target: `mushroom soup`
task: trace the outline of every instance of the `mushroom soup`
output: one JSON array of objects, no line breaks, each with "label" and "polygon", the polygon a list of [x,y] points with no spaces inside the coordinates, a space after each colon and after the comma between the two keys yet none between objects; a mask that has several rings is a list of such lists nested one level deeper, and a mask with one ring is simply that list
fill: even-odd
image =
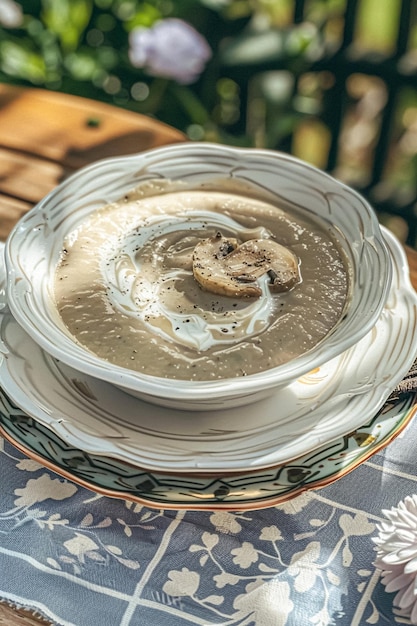
[{"label": "mushroom soup", "polygon": [[55,276],[55,300],[61,318],[77,342],[100,357],[120,366],[152,375],[180,379],[209,380],[249,375],[280,365],[310,350],[328,334],[342,316],[348,300],[349,286],[349,263],[330,226],[310,217],[307,211],[280,208],[268,201],[247,194],[212,190],[174,190],[147,194],[140,188],[118,201],[94,212],[67,235]]}]

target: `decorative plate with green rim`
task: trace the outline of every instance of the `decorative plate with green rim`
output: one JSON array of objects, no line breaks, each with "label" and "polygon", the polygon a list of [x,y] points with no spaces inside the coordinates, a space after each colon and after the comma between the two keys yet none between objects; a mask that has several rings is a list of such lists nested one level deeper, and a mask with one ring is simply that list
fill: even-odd
[{"label": "decorative plate with green rim", "polygon": [[46,427],[27,415],[12,403],[4,392],[0,390],[0,431],[7,439],[28,456],[62,475],[87,488],[107,496],[127,499],[154,508],[199,510],[208,509],[250,510],[273,506],[290,499],[306,490],[325,486],[347,474],[388,444],[405,428],[417,411],[417,392],[409,392],[387,402],[379,412],[358,429],[290,462],[273,468],[233,475],[200,476],[167,474],[145,470],[113,458],[87,453],[68,444]]},{"label": "decorative plate with green rim", "polygon": [[[393,281],[383,312],[374,328],[352,348],[267,398],[245,407],[195,413],[189,411],[173,410],[146,403],[105,382],[71,368],[55,359],[34,342],[6,310],[0,311],[0,385],[13,403],[72,447],[88,454],[119,460],[148,471],[166,474],[210,474],[214,476],[239,473],[243,474],[282,465],[333,442],[360,427],[378,413],[394,388],[408,372],[417,353],[417,297],[409,281],[407,261],[402,248],[393,236],[386,230],[385,235],[392,259]],[[5,278],[4,268],[2,277],[0,270],[0,297]]]}]

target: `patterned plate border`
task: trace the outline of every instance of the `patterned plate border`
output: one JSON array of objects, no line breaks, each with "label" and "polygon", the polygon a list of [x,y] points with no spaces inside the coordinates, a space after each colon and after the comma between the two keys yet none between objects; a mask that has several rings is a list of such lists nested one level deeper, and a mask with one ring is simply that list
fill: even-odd
[{"label": "patterned plate border", "polygon": [[409,392],[388,401],[376,415],[360,428],[326,445],[290,462],[270,469],[236,474],[201,476],[166,474],[145,470],[114,458],[90,454],[71,446],[46,427],[27,415],[0,389],[0,434],[23,453],[58,474],[102,495],[129,500],[151,508],[164,509],[211,510],[225,509],[232,510],[252,510],[270,507],[286,501],[307,490],[323,487],[343,477],[386,446],[403,431],[417,411],[417,392]]}]

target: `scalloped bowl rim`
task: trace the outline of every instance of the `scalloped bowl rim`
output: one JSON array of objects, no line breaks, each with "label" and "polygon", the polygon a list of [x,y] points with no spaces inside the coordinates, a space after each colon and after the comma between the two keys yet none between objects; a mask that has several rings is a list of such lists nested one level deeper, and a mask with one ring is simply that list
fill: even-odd
[{"label": "scalloped bowl rim", "polygon": [[[39,345],[53,356],[74,368],[123,388],[127,391],[144,398],[169,400],[207,402],[221,398],[247,398],[273,392],[276,388],[288,384],[346,350],[356,343],[374,326],[384,306],[391,282],[392,270],[389,254],[375,213],[370,205],[358,192],[316,167],[288,154],[265,149],[231,147],[212,143],[187,142],[151,149],[137,154],[107,158],[93,163],[75,172],[56,187],[18,221],[6,241],[5,254],[8,279],[7,294],[8,305],[16,320]],[[82,180],[104,171],[137,173],[140,168],[152,172],[152,168],[168,161],[176,164],[186,155],[190,158],[203,160],[206,169],[208,160],[229,166],[229,176],[245,167],[259,173],[255,166],[263,166],[297,168],[338,192],[358,207],[361,225],[364,230],[362,248],[353,252],[371,263],[377,258],[382,273],[378,272],[379,285],[370,310],[361,310],[361,323],[349,329],[349,336],[340,337],[339,324],[314,348],[285,364],[248,376],[206,381],[198,381],[171,379],[143,374],[114,365],[94,355],[75,342],[56,315],[48,309],[48,316],[44,316],[38,299],[46,296],[36,292],[32,278],[19,263],[19,248],[30,231],[48,231],[50,204],[58,212],[61,201],[68,201],[69,190]],[[87,213],[121,197],[128,188],[113,185],[112,198],[87,207]],[[62,239],[54,244],[55,256],[62,243]],[[114,181],[118,180],[113,173]]]}]

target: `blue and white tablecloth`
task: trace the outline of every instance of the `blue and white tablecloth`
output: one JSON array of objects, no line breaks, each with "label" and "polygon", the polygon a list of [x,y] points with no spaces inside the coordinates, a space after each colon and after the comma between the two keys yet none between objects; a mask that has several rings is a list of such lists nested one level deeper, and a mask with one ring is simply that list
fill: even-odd
[{"label": "blue and white tablecloth", "polygon": [[404,432],[386,448],[349,474],[327,487],[306,493],[281,505],[258,511],[198,511],[153,510],[138,504],[101,496],[57,475],[18,452],[9,442],[3,442],[0,457],[0,600],[37,611],[59,626],[184,626],[188,624],[226,626],[382,626],[411,623],[393,605],[394,593],[388,593],[381,581],[381,572],[374,567],[376,525],[385,519],[383,510],[396,506],[400,500],[417,491],[417,422],[414,418]]}]

